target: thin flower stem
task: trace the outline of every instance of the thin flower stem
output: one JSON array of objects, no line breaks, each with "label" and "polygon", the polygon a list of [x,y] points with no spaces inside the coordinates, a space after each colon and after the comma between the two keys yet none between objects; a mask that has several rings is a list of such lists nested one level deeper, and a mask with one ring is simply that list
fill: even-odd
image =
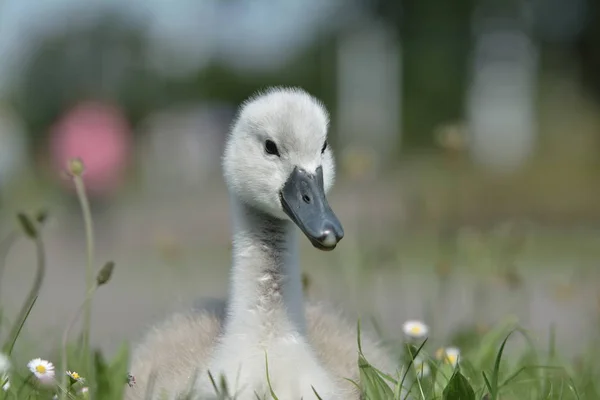
[{"label": "thin flower stem", "polygon": [[[74,175],[73,179],[83,215],[85,229],[87,253],[86,280],[86,294],[94,290],[94,246],[93,223],[88,198],[86,194],[84,182],[80,175]],[[82,336],[82,347],[84,363],[85,367],[88,368],[88,358],[90,337],[92,302],[91,296],[88,295],[85,302],[84,321]]]},{"label": "thin flower stem", "polygon": [[34,283],[29,293],[27,298],[22,307],[8,337],[8,340],[3,351],[10,355],[22,327],[29,314],[32,307],[37,298],[45,276],[45,256],[44,245],[39,231],[34,239],[36,247],[37,265],[36,273]]},{"label": "thin flower stem", "polygon": [[11,231],[9,235],[0,242],[0,294],[1,292],[1,283],[3,282],[2,277],[5,269],[6,263],[6,259],[8,255],[10,249],[15,242],[18,237],[17,231]]},{"label": "thin flower stem", "polygon": [[[99,285],[93,283],[92,288],[88,292],[84,301],[79,307],[73,316],[71,320],[63,333],[62,342],[62,370],[68,370],[68,365],[67,349],[69,334],[71,330],[78,318],[86,307],[86,305],[90,303],[93,296]],[[61,378],[61,388],[66,388],[68,376],[65,373]],[[63,391],[60,396],[60,400],[65,400],[67,395],[67,391]]]}]

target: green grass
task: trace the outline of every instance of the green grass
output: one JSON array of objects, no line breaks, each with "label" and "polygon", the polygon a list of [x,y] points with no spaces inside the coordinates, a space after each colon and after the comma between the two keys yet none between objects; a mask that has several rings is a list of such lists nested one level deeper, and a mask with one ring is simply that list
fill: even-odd
[{"label": "green grass", "polygon": [[[357,328],[359,380],[352,382],[361,390],[364,399],[381,400],[406,398],[428,400],[436,399],[459,400],[482,399],[494,400],[529,399],[600,399],[600,368],[595,361],[599,353],[595,345],[591,344],[589,354],[575,362],[562,359],[552,339],[547,349],[541,349],[530,335],[513,321],[508,320],[484,332],[474,327],[465,327],[448,340],[448,344],[460,348],[460,356],[456,363],[447,359],[427,340],[417,341],[397,332],[385,338],[394,353],[398,355],[398,368],[395,374],[384,374],[362,354],[360,323]],[[21,230],[9,233],[0,245],[1,251],[6,253],[15,240],[28,239],[37,255],[37,273],[29,295],[16,317],[9,322],[0,307],[0,333],[4,332],[1,352],[13,360],[11,369],[5,374],[0,371],[0,399],[51,399],[55,395],[60,399],[87,398],[113,400],[122,399],[128,384],[135,384],[128,372],[129,349],[126,344],[109,360],[89,345],[91,303],[95,292],[109,282],[115,264],[109,261],[101,269],[94,266],[92,226],[84,190],[80,187],[79,194],[86,227],[86,245],[88,258],[85,301],[69,321],[65,321],[62,343],[49,360],[55,364],[56,378],[49,386],[42,384],[13,351],[16,344],[27,330],[27,318],[35,303],[45,275],[44,223],[46,219],[46,213],[31,215],[20,213],[17,217]],[[493,265],[509,253],[514,257],[515,245],[504,235],[502,240],[497,238],[485,244],[478,239],[463,247],[468,263]],[[220,399],[230,398],[225,382],[216,377],[211,377]],[[71,338],[71,328],[83,313],[85,322],[78,338]],[[511,346],[519,342],[520,354],[508,357],[506,353]],[[66,375],[66,370],[78,372],[85,380],[79,381]],[[268,353],[265,357],[265,381],[270,385],[268,373]],[[5,253],[0,255],[0,277],[4,267]],[[277,393],[271,389],[270,398],[277,399]],[[9,379],[10,389],[1,390]],[[553,332],[549,331],[549,337],[554,338]]]}]

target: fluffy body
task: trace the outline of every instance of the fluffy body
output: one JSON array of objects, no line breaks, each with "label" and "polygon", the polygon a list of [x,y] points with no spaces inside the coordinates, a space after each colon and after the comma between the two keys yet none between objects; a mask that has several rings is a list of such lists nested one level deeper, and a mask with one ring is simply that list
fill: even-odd
[{"label": "fluffy body", "polygon": [[[136,379],[136,386],[127,389],[127,399],[134,400],[143,399],[150,379],[154,379],[153,390],[157,399],[162,392],[168,393],[170,398],[174,398],[176,394],[185,392],[194,386],[194,370],[202,371],[206,369],[223,329],[222,312],[198,310],[174,315],[166,321],[152,329],[138,346],[131,366]],[[308,342],[321,364],[334,378],[339,388],[339,397],[346,399],[359,399],[359,393],[354,385],[343,378],[348,378],[358,382],[359,378],[356,327],[344,315],[323,304],[306,303],[306,318],[308,329]],[[396,365],[374,335],[362,333],[362,351],[371,364],[384,371],[394,373]],[[277,379],[271,375],[275,372],[295,377],[298,373],[297,360],[292,360],[285,369],[269,356],[269,366],[272,383]],[[264,353],[253,368],[257,373],[259,381],[266,384]],[[280,399],[284,399],[276,389],[275,391]]]},{"label": "fluffy body", "polygon": [[[300,168],[313,175],[321,166],[325,193],[332,186],[335,173],[332,153],[326,142],[329,119],[326,110],[320,102],[302,90],[277,88],[255,96],[243,104],[229,135],[223,159],[224,176],[230,193],[232,215],[233,253],[229,305],[224,313],[204,311],[177,315],[148,333],[135,352],[131,370],[137,381],[136,387],[128,390],[128,400],[143,398],[150,380],[155,377],[154,393],[159,396],[164,389],[172,399],[177,393],[191,389],[202,399],[216,398],[207,370],[219,381],[220,375],[224,378],[231,393],[241,400],[269,397],[270,390],[266,378],[266,357],[268,361],[271,386],[280,400],[316,399],[313,387],[324,400],[359,399],[359,394],[354,385],[343,378],[358,380],[356,329],[339,314],[316,305],[305,306],[298,260],[298,228],[285,214],[280,199],[280,191],[295,168]],[[363,337],[365,355],[374,365],[391,374],[395,372],[394,363],[386,352],[370,335]],[[268,140],[276,146],[276,153],[265,151]]]}]

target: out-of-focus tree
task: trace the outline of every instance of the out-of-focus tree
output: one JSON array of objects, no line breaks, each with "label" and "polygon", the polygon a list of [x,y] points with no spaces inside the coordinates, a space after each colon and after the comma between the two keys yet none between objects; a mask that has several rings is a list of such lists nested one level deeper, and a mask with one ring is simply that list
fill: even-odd
[{"label": "out-of-focus tree", "polygon": [[242,73],[220,63],[212,63],[184,79],[168,82],[168,93],[174,98],[184,101],[193,101],[199,98],[210,100],[224,101],[233,104],[239,104],[257,91],[273,85],[284,86],[300,86],[323,101],[329,110],[335,110],[335,36],[331,35],[320,39],[301,51],[287,63],[280,68],[264,72]]},{"label": "out-of-focus tree", "polygon": [[464,98],[467,79],[467,58],[471,45],[470,21],[475,0],[456,0],[451,2],[434,0],[371,0],[374,12],[395,27],[402,44],[403,66],[403,146],[428,146],[434,144],[434,132],[439,125],[462,118],[464,114]]},{"label": "out-of-focus tree", "polygon": [[43,34],[34,39],[29,56],[15,85],[13,99],[16,107],[27,122],[29,131],[32,136],[34,148],[42,142],[48,128],[65,109],[81,100],[88,99],[104,100],[116,103],[124,109],[129,119],[134,123],[145,115],[149,109],[158,106],[163,100],[161,94],[162,80],[146,67],[144,61],[148,46],[143,25],[131,19],[110,13],[99,17],[91,24],[68,25],[64,29]]},{"label": "out-of-focus tree", "polygon": [[588,89],[595,96],[596,100],[600,102],[600,4],[597,0],[589,0],[583,3],[587,5],[585,24],[576,42],[576,50],[581,60],[582,77],[584,84]]},{"label": "out-of-focus tree", "polygon": [[273,85],[296,85],[304,88],[324,101],[330,110],[335,110],[335,32],[319,35],[314,42],[299,50],[296,56],[280,68],[262,72],[241,72],[221,62],[210,62],[197,70],[186,75],[166,76],[151,67],[147,56],[152,44],[147,40],[145,24],[111,13],[97,17],[92,23],[72,25],[38,36],[31,46],[32,50],[15,85],[13,99],[16,107],[26,120],[35,145],[42,143],[48,128],[66,109],[81,100],[104,100],[118,104],[125,112],[133,128],[146,116],[155,110],[181,102],[187,103],[202,100],[218,100],[238,104],[257,90]]}]

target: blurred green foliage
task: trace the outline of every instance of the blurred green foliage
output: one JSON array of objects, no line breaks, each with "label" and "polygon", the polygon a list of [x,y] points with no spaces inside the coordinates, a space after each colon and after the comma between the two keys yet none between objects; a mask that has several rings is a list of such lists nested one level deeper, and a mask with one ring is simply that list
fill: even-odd
[{"label": "blurred green foliage", "polygon": [[[303,49],[286,65],[268,72],[239,72],[221,63],[213,62],[188,75],[175,78],[161,75],[144,64],[144,55],[148,53],[147,27],[144,22],[124,18],[112,13],[108,13],[91,24],[72,24],[39,36],[26,65],[13,88],[12,101],[26,121],[36,147],[42,142],[48,127],[64,109],[78,100],[87,97],[113,100],[123,106],[133,126],[154,110],[179,102],[206,99],[224,100],[237,104],[257,90],[269,85],[300,85],[323,100],[331,110],[335,112],[336,70],[336,42],[345,29],[317,35],[311,45]],[[485,3],[477,0],[458,0],[451,2],[432,0],[371,0],[367,9],[394,27],[402,46],[403,146],[410,148],[434,145],[434,130],[442,124],[460,120],[464,117],[464,99],[468,78],[468,57],[473,44],[472,20],[476,8]],[[599,18],[598,5],[589,1],[590,17],[574,43],[552,43],[536,37],[546,55],[562,50],[561,61],[576,55],[589,91],[600,92],[596,71],[600,56],[597,44],[600,37],[600,32],[592,21]],[[497,11],[510,12],[519,1],[502,4]],[[544,56],[542,68],[558,66],[550,58]]]}]

